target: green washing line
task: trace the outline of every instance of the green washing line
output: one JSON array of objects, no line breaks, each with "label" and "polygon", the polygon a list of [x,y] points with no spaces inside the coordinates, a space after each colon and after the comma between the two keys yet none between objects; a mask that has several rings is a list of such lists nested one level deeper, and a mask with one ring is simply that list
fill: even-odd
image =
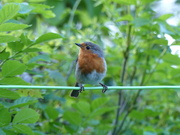
[{"label": "green washing line", "polygon": [[[0,85],[0,89],[57,89],[66,90],[64,89],[69,90],[73,90],[71,89],[79,90],[79,87],[65,86],[39,86],[23,85]],[[108,86],[108,89],[111,90],[136,90],[143,89],[141,90],[150,89],[180,89],[180,86]],[[102,87],[85,87],[85,90],[93,90],[102,89]]]}]

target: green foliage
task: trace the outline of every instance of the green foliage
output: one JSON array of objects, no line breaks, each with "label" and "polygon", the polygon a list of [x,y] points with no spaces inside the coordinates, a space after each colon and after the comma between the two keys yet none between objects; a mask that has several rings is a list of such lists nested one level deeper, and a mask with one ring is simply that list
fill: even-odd
[{"label": "green foliage", "polygon": [[[29,25],[20,23],[18,20],[12,20],[22,16],[25,14],[30,14],[32,10],[32,6],[29,6],[26,4],[9,3],[4,5],[0,11],[0,30],[1,34],[0,36],[1,40],[0,43],[4,43],[0,47],[1,50],[0,55],[1,62],[0,60],[1,73],[0,84],[13,85],[29,85],[29,83],[25,81],[19,76],[30,68],[28,61],[22,60],[22,55],[26,56],[30,56],[31,54],[36,53],[42,51],[37,46],[34,48],[35,45],[40,44],[49,40],[61,38],[59,34],[54,33],[50,33],[44,34],[35,40],[32,40],[27,37],[27,34],[23,33],[23,29],[31,26]],[[34,131],[27,124],[35,123],[39,120],[40,116],[38,112],[33,109],[29,108],[30,105],[37,103],[37,98],[35,99],[27,96],[42,97],[40,93],[34,92],[33,94],[32,90],[25,94],[24,92],[25,90],[20,91],[1,89],[0,92],[1,101],[0,106],[0,114],[1,114],[0,125],[1,129],[0,132],[2,135],[11,134],[23,134],[34,135]],[[19,35],[13,32],[18,30]],[[31,64],[32,62],[33,56],[29,61]],[[47,60],[46,56],[43,60]],[[37,53],[34,58],[38,56]],[[23,97],[24,94],[27,97]],[[4,100],[8,98],[10,100]]]},{"label": "green foliage", "polygon": [[35,111],[29,108],[24,108],[26,109],[23,109],[16,114],[13,120],[14,125],[15,124],[20,123],[33,123],[37,122],[37,121],[39,118],[39,114]]},{"label": "green foliage", "polygon": [[9,124],[11,120],[11,115],[8,110],[7,108],[1,108],[0,112],[1,116],[5,116],[0,118],[1,119],[0,122],[1,120],[0,127],[1,127],[5,126]]},{"label": "green foliage", "polygon": [[[10,61],[5,62],[2,67],[2,76],[5,77],[15,76],[21,74],[26,70],[26,66],[18,61],[8,60]],[[11,68],[14,67],[16,68]]]},{"label": "green foliage", "polygon": [[[99,45],[104,48],[106,59],[108,66],[108,71],[104,83],[108,85],[178,85],[180,76],[179,71],[179,56],[171,53],[170,46],[174,44],[179,44],[180,30],[178,26],[172,26],[167,23],[167,19],[175,16],[172,14],[165,14],[160,16],[152,9],[153,5],[153,0],[147,0],[140,1],[132,0],[78,0],[74,1],[70,0],[63,1],[49,0],[30,0],[26,1],[22,0],[15,1],[9,0],[3,0],[0,5],[0,85],[64,85],[73,86],[75,82],[74,71],[74,62],[77,57],[78,50],[73,43],[80,43],[86,41],[91,41]],[[16,135],[21,134],[34,135],[55,134],[60,135],[81,134],[85,135],[98,134],[110,134],[114,135],[121,134],[125,135],[133,134],[138,135],[161,134],[166,135],[179,133],[179,110],[177,106],[179,102],[179,91],[170,90],[149,90],[127,91],[109,90],[104,94],[97,90],[93,91],[83,91],[78,99],[71,98],[69,95],[70,91],[64,90],[52,90],[0,89],[0,117],[0,135]],[[174,39],[174,43],[170,44],[166,37],[167,35]]]},{"label": "green foliage", "polygon": [[20,95],[16,92],[10,90],[0,89],[0,97],[2,98],[15,99],[21,98],[20,97]]},{"label": "green foliage", "polygon": [[55,39],[63,37],[58,34],[54,33],[47,33],[43,35],[38,38],[34,44],[38,44],[46,41]]},{"label": "green foliage", "polygon": [[1,19],[0,24],[1,24],[11,19],[17,14],[20,9],[20,6],[18,5],[13,4],[9,3],[11,4],[7,4],[4,6],[3,7],[0,11],[0,17]]},{"label": "green foliage", "polygon": [[1,24],[0,28],[0,32],[11,31],[23,29],[29,27],[29,26],[25,24],[21,24],[7,23],[3,23],[5,24]]}]

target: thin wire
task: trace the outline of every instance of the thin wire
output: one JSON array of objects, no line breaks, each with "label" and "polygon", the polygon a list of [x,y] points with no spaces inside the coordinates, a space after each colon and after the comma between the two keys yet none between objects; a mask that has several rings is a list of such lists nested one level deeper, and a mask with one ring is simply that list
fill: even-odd
[{"label": "thin wire", "polygon": [[[79,90],[79,87],[63,86],[39,86],[23,85],[0,85],[0,89],[52,89],[67,90]],[[108,86],[108,89],[111,90],[137,90],[141,89],[143,90],[158,89],[180,89],[180,86]],[[83,89],[88,90],[93,90],[102,89],[102,87],[86,87]]]}]

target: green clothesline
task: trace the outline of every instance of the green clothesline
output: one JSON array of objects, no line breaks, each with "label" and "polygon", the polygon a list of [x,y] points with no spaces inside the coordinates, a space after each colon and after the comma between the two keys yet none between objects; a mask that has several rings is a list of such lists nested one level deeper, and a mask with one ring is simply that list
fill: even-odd
[{"label": "green clothesline", "polygon": [[[65,86],[39,86],[23,85],[0,85],[0,89],[57,89],[66,90],[64,89],[69,90],[73,90],[71,89],[79,90],[79,87]],[[180,86],[108,86],[108,89],[111,90],[132,90],[145,89],[143,90],[148,89],[180,89]],[[88,90],[93,90],[102,89],[102,87],[86,87],[83,89]]]}]

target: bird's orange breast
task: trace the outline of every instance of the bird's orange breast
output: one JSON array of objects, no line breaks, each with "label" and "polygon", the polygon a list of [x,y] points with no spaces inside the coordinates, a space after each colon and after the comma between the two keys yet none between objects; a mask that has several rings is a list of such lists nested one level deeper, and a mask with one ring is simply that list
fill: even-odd
[{"label": "bird's orange breast", "polygon": [[104,59],[100,57],[96,54],[95,54],[90,51],[80,50],[79,57],[78,56],[78,61],[79,67],[81,71],[81,73],[87,74],[90,73],[95,70],[99,73],[103,73],[105,70],[105,66]]}]

